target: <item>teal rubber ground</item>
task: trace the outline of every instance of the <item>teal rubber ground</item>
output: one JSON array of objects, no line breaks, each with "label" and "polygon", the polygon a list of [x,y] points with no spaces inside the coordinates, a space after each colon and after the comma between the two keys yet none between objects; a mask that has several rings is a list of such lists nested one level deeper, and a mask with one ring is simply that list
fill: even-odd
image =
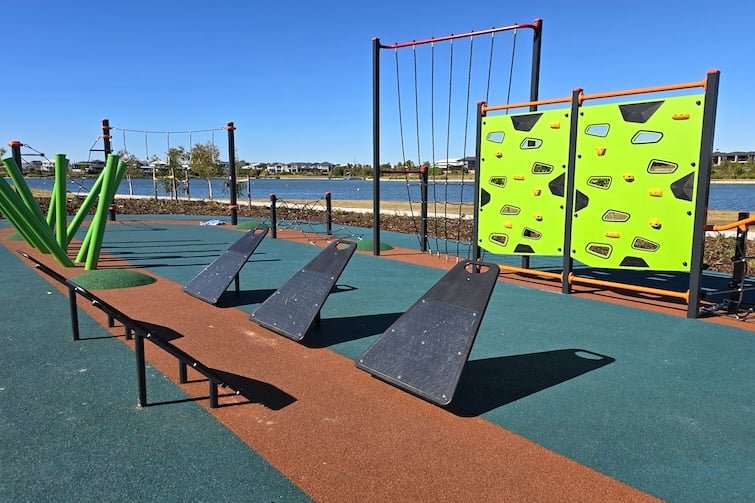
[{"label": "teal rubber ground", "polygon": [[71,338],[67,299],[8,250],[0,246],[0,293],[2,309],[0,368],[0,442],[3,468],[0,480],[0,502],[62,501],[69,502],[97,501],[309,501],[301,491],[219,423],[200,406],[153,368],[148,367],[149,398],[162,404],[139,409],[136,404],[134,353],[86,315],[81,314],[81,328],[89,339],[75,342]]}]

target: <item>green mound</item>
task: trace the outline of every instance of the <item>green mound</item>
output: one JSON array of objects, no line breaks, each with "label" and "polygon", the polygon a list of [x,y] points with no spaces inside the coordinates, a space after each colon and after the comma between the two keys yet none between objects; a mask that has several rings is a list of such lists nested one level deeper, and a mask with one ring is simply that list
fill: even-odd
[{"label": "green mound", "polygon": [[[357,250],[362,251],[373,251],[374,247],[374,241],[371,239],[364,239],[357,241]],[[383,251],[388,250],[392,250],[393,248],[392,246],[386,243],[381,241],[380,246],[380,250]]]},{"label": "green mound", "polygon": [[269,228],[268,224],[258,220],[251,220],[247,221],[239,222],[235,227],[236,229],[243,230],[250,230],[256,228]]},{"label": "green mound", "polygon": [[142,273],[128,270],[114,269],[100,269],[98,270],[88,271],[73,278],[73,281],[84,288],[93,290],[102,289],[109,289],[126,288],[151,284],[157,281],[152,277]]},{"label": "green mound", "polygon": [[4,238],[5,240],[18,241],[25,241],[25,240],[21,234],[16,231],[8,235]]}]

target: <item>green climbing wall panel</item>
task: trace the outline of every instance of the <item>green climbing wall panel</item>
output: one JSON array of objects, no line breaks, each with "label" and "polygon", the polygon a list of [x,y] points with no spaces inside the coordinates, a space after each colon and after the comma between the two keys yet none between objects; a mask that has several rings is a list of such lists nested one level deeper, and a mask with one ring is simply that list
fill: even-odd
[{"label": "green climbing wall panel", "polygon": [[611,268],[689,271],[694,230],[695,190],[698,178],[704,95],[693,95],[637,102],[583,106],[580,111],[576,148],[575,185],[575,209],[572,227],[572,257],[589,266]]},{"label": "green climbing wall panel", "polygon": [[565,187],[569,140],[569,109],[520,114],[487,116],[483,119],[481,136],[480,199],[478,218],[478,243],[480,247],[493,253],[527,255],[563,255]]}]

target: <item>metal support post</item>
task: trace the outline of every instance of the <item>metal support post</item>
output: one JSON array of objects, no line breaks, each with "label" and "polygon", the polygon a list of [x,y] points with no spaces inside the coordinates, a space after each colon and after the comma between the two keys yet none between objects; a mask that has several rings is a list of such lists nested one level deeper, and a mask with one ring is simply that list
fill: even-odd
[{"label": "metal support post", "polygon": [[330,191],[325,193],[326,217],[326,235],[332,235],[332,199]]},{"label": "metal support post", "polygon": [[229,161],[230,181],[230,198],[231,220],[231,225],[238,225],[237,189],[236,172],[235,147],[235,137],[234,135],[235,127],[233,122],[228,122],[226,127],[228,135]]},{"label": "metal support post", "polygon": [[276,205],[277,199],[276,195],[273,192],[270,196],[271,206],[270,205],[271,215],[271,227],[270,229],[272,238],[275,239],[277,238],[277,209]]}]

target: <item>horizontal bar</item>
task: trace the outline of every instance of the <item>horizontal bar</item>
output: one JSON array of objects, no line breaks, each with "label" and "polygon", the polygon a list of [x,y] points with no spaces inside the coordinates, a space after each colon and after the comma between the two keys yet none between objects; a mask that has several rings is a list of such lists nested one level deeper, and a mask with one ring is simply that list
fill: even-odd
[{"label": "horizontal bar", "polygon": [[544,277],[550,279],[555,279],[562,280],[562,274],[545,271],[534,269],[525,268],[514,266],[498,264],[499,268],[503,271],[514,272],[518,273]]},{"label": "horizontal bar", "polygon": [[145,130],[128,129],[124,128],[113,127],[109,128],[114,131],[130,132],[134,133],[153,134],[185,134],[198,133],[219,131],[223,131],[227,130],[225,125],[224,127],[212,129],[193,130],[179,131],[167,131]]},{"label": "horizontal bar", "polygon": [[419,170],[383,170],[382,169],[381,174],[420,174],[423,173]]},{"label": "horizontal bar", "polygon": [[537,26],[534,24],[517,24],[509,26],[479,31],[474,31],[462,34],[439,37],[434,37],[429,39],[385,45],[380,45],[380,49],[395,49],[423,45],[430,43],[439,42],[463,38],[514,30],[519,29],[531,29],[536,30]]},{"label": "horizontal bar", "polygon": [[571,97],[566,97],[562,98],[556,98],[519,103],[500,105],[491,105],[493,106],[484,105],[480,108],[483,114],[489,111],[504,110],[516,108],[523,108],[533,106],[545,105],[561,103],[567,103],[571,101]]},{"label": "horizontal bar", "polygon": [[643,293],[647,293],[662,296],[677,298],[684,300],[685,302],[689,302],[689,291],[683,292],[645,287],[642,286],[601,280],[579,277],[570,272],[568,279],[570,284],[574,284],[574,283],[614,288]]},{"label": "horizontal bar", "polygon": [[701,87],[705,89],[706,80],[701,81],[657,86],[625,90],[609,92],[588,94],[580,94],[580,103],[592,99],[599,99],[631,95],[652,93]]},{"label": "horizontal bar", "polygon": [[745,219],[741,220],[724,224],[712,225],[706,225],[705,228],[706,231],[719,231],[728,230],[736,228],[741,228],[739,229],[744,230],[751,224],[755,223],[755,216]]}]

